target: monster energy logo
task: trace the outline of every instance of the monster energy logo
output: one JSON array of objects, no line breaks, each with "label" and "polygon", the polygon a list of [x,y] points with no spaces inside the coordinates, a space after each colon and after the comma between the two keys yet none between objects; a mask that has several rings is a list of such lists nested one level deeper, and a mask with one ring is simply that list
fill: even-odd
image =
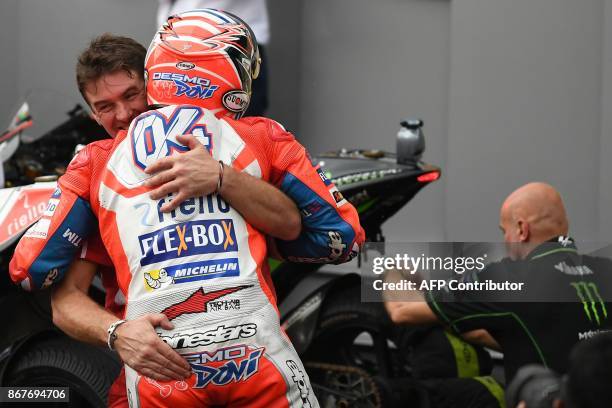
[{"label": "monster energy logo", "polygon": [[599,292],[596,284],[592,282],[572,282],[571,284],[576,290],[578,296],[583,305],[584,310],[590,322],[593,322],[593,317],[599,327],[601,321],[598,309],[598,304],[601,309],[604,319],[607,319],[607,310],[604,302]]}]

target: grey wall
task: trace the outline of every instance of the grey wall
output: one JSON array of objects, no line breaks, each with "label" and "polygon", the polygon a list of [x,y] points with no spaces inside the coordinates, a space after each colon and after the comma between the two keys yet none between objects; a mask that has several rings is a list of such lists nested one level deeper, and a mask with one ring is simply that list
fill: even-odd
[{"label": "grey wall", "polygon": [[2,131],[7,127],[11,117],[18,108],[14,99],[17,92],[17,83],[16,79],[18,71],[19,62],[17,53],[19,40],[18,23],[19,19],[18,0],[5,0],[0,5],[0,14],[4,20],[0,27],[0,51],[0,55],[4,56],[2,64],[0,68],[0,89],[3,95],[0,99],[0,127]]},{"label": "grey wall", "polygon": [[288,130],[297,131],[299,124],[300,101],[299,90],[301,78],[301,56],[300,37],[302,32],[301,7],[301,1],[273,0],[267,2],[270,20],[271,37],[267,52],[269,72],[269,86],[270,104],[267,115],[283,124]]},{"label": "grey wall", "polygon": [[[612,226],[612,181],[612,61],[612,0],[331,0],[288,1],[269,0],[273,36],[269,48],[272,105],[269,114],[289,127],[313,153],[341,147],[355,147],[393,149],[399,120],[409,115],[424,118],[427,143],[426,160],[443,167],[443,179],[429,186],[384,227],[389,240],[485,240],[502,238],[496,230],[499,204],[512,189],[529,180],[545,180],[558,187],[566,200],[574,235],[581,239],[603,239]],[[73,70],[75,57],[93,36],[105,31],[131,35],[146,45],[155,29],[155,0],[2,0],[0,6],[4,22],[0,28],[2,52],[0,118],[5,119],[14,100],[32,88],[53,88],[78,99]]]},{"label": "grey wall", "polygon": [[[132,0],[128,2],[117,0],[98,1],[90,0],[55,0],[51,1],[31,0],[1,1],[0,6],[1,16],[15,16],[14,20],[6,17],[2,27],[2,33],[10,32],[8,45],[2,42],[2,47],[9,46],[8,55],[12,55],[11,64],[3,64],[2,69],[3,104],[11,103],[18,98],[22,98],[33,90],[33,95],[29,98],[35,106],[35,123],[49,125],[68,104],[67,100],[81,101],[75,84],[74,69],[77,55],[93,37],[107,31],[133,37],[147,46],[155,27],[155,9],[149,0]],[[7,71],[14,75],[8,75],[10,82],[4,79]],[[54,103],[53,98],[61,99],[62,103]]]},{"label": "grey wall", "polygon": [[[400,120],[407,117],[419,117],[424,119],[427,145],[425,159],[446,168],[450,10],[448,1],[416,0],[382,0],[374,2],[366,0],[302,1],[302,77],[300,93],[300,139],[313,152],[342,148],[376,148],[393,151]],[[389,240],[443,240],[445,236],[445,178],[425,189],[406,207],[386,224],[385,232]]]},{"label": "grey wall", "polygon": [[508,193],[523,183],[534,180],[546,181],[557,187],[565,199],[573,233],[578,238],[594,240],[598,238],[598,203],[600,131],[603,2],[599,0],[460,0],[452,2],[451,64],[446,212],[448,240],[484,240],[500,237],[496,230],[499,205]]},{"label": "grey wall", "polygon": [[600,181],[599,185],[600,193],[598,220],[600,225],[600,240],[606,242],[612,242],[612,237],[610,233],[612,230],[612,115],[612,0],[606,0],[605,3],[603,16],[604,20],[603,39],[602,68],[602,92],[601,115]]},{"label": "grey wall", "polygon": [[612,226],[609,215],[612,202],[612,188],[608,177],[612,172],[612,150],[610,113],[612,93],[611,35],[612,15],[610,0],[523,0],[379,1],[338,0],[303,2],[300,137],[314,151],[347,146],[391,148],[398,118],[407,114],[425,117],[428,146],[425,159],[443,166],[445,178],[427,189],[385,226],[389,239],[501,240],[497,227],[499,206],[508,193],[525,182],[540,180],[554,184],[565,198],[573,235],[582,240],[596,240]]}]

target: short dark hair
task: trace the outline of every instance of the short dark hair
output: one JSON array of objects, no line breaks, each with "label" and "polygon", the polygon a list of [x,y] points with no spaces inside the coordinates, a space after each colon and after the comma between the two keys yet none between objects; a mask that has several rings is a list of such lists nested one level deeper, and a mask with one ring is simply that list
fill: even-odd
[{"label": "short dark hair", "polygon": [[565,398],[566,406],[573,408],[592,408],[601,407],[604,403],[612,401],[612,332],[600,333],[589,339],[578,343],[571,352],[570,357],[567,385]]},{"label": "short dark hair", "polygon": [[134,73],[144,79],[144,64],[147,51],[141,44],[131,38],[105,33],[92,40],[88,47],[79,55],[76,67],[76,79],[79,90],[84,99],[89,103],[85,95],[85,89],[89,83],[98,79],[104,75],[123,70],[130,74]]}]

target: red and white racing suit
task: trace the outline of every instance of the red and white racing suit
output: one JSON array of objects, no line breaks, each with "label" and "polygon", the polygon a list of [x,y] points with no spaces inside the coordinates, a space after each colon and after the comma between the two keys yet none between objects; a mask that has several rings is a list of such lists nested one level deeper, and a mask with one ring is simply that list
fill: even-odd
[{"label": "red and white racing suit", "polygon": [[193,375],[185,381],[157,382],[141,376],[126,365],[126,380],[130,401],[141,406],[197,405],[262,406],[316,406],[317,402],[298,356],[280,326],[273,290],[268,280],[266,239],[218,195],[213,194],[186,200],[170,213],[162,213],[159,208],[172,197],[153,201],[143,183],[149,176],[144,173],[145,167],[160,158],[187,149],[174,139],[180,134],[194,134],[215,158],[236,169],[271,182],[292,198],[304,215],[302,236],[294,241],[276,241],[280,254],[290,254],[297,259],[324,262],[342,262],[355,255],[364,239],[356,211],[318,169],[313,167],[303,147],[276,122],[262,118],[218,119],[210,112],[197,106],[170,106],[142,114],[133,121],[127,134],[122,132],[115,140],[95,141],[77,155],[60,181],[44,217],[28,231],[18,246],[10,268],[12,279],[27,288],[37,288],[63,274],[81,240],[89,234],[97,216],[103,242],[116,269],[118,285],[127,298],[126,319],[133,319],[148,313],[164,313],[176,327],[170,332],[157,328],[160,337],[191,362]]}]

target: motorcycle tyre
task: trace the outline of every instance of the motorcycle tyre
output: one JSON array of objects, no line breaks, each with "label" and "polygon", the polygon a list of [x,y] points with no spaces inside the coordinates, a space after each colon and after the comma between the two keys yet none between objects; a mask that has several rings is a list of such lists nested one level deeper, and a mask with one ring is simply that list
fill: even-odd
[{"label": "motorcycle tyre", "polygon": [[[388,338],[392,335],[393,325],[381,303],[361,303],[360,287],[352,286],[328,294],[320,312],[319,319],[311,350],[330,358],[332,362],[349,365],[350,361],[343,361],[343,356],[338,355],[339,348],[351,346],[343,343],[347,340],[354,340],[353,336],[362,332],[367,332],[371,334],[379,334]],[[372,376],[378,374],[369,372]]]},{"label": "motorcycle tyre", "polygon": [[121,364],[118,358],[109,351],[89,345],[64,337],[42,340],[20,351],[20,356],[11,364],[5,376],[5,386],[14,387],[69,387],[70,403],[44,404],[44,406],[79,407],[106,407],[109,388],[117,376],[121,368]]}]

